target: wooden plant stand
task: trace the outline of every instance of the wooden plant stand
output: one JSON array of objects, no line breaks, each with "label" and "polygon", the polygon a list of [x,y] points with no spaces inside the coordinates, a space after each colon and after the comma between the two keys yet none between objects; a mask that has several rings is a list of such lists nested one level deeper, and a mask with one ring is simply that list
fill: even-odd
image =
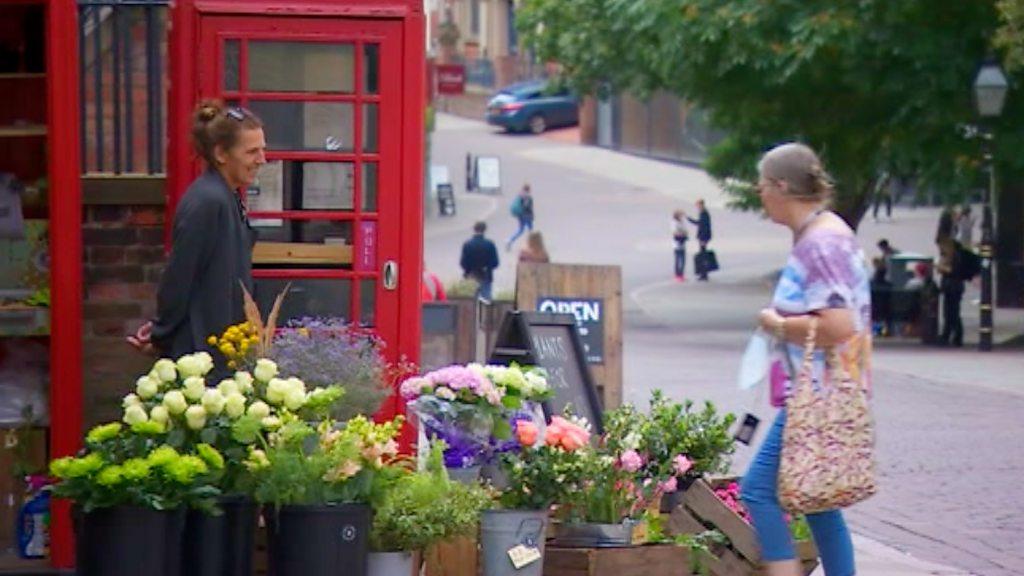
[{"label": "wooden plant stand", "polygon": [[[727,486],[734,478],[701,479],[693,483],[684,495],[682,503],[672,510],[664,528],[669,535],[686,534],[698,534],[710,529],[717,529],[729,539],[729,545],[714,548],[711,555],[702,554],[702,562],[712,576],[753,576],[761,574],[759,545],[753,527],[716,496],[715,489]],[[804,574],[809,575],[818,565],[817,551],[813,541],[796,542],[796,551],[803,567]]]},{"label": "wooden plant stand", "polygon": [[543,576],[679,576],[689,565],[689,554],[686,548],[670,544],[657,544],[616,548],[564,548],[548,545],[544,554]]}]

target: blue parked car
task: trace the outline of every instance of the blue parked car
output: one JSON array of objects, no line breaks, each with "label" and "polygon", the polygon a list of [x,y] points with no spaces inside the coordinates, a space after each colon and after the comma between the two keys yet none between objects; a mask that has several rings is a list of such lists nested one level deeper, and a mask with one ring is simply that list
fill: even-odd
[{"label": "blue parked car", "polygon": [[488,103],[486,117],[489,124],[503,127],[508,132],[525,131],[540,134],[550,127],[578,125],[578,99],[566,90],[550,93],[546,92],[547,82],[542,80],[534,80],[511,85],[499,91]]}]

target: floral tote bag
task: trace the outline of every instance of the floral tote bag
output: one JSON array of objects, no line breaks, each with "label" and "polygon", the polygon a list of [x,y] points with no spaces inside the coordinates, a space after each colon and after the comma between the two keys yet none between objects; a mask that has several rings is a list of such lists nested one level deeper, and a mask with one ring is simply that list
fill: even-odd
[{"label": "floral tote bag", "polygon": [[874,455],[874,426],[865,385],[849,376],[843,368],[835,349],[827,350],[824,382],[812,382],[814,344],[818,320],[812,317],[804,352],[803,361],[790,397],[786,401],[786,418],[778,479],[778,497],[783,508],[792,513],[812,513],[846,507],[870,497],[877,491]]}]

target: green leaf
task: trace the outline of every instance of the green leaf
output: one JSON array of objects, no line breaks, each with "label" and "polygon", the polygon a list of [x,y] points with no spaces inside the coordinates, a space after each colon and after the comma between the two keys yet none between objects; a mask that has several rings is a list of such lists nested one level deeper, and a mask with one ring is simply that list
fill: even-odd
[{"label": "green leaf", "polygon": [[210,444],[211,446],[216,444],[218,436],[218,430],[215,428],[204,428],[200,433],[200,441],[203,443]]},{"label": "green leaf", "polygon": [[253,444],[258,439],[261,429],[261,424],[259,419],[253,416],[246,415],[239,418],[232,426],[231,431],[232,439],[242,444]]}]

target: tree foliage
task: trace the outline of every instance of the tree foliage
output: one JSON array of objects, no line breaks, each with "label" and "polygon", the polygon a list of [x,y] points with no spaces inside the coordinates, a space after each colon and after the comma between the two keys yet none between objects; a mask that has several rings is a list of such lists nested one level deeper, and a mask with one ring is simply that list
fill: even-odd
[{"label": "tree foliage", "polygon": [[1005,54],[1005,59],[1007,67],[1015,71],[1024,69],[1024,0],[998,0],[997,5],[1000,14],[1001,24],[996,34],[995,43]]},{"label": "tree foliage", "polygon": [[[971,86],[977,66],[988,51],[999,20],[994,0],[695,0],[523,0],[517,20],[525,40],[541,59],[560,62],[563,79],[581,93],[602,96],[624,90],[642,95],[665,89],[707,110],[712,123],[728,136],[710,151],[705,167],[715,177],[753,180],[757,158],[771,145],[792,140],[804,141],[820,152],[837,183],[836,208],[854,226],[859,221],[882,171],[917,176],[922,183],[962,195],[977,179],[980,141],[965,139],[963,126],[975,122]],[[1020,144],[1022,109],[1011,94],[1007,110],[997,127],[997,147],[1012,164],[1021,162],[1008,153]]]}]

